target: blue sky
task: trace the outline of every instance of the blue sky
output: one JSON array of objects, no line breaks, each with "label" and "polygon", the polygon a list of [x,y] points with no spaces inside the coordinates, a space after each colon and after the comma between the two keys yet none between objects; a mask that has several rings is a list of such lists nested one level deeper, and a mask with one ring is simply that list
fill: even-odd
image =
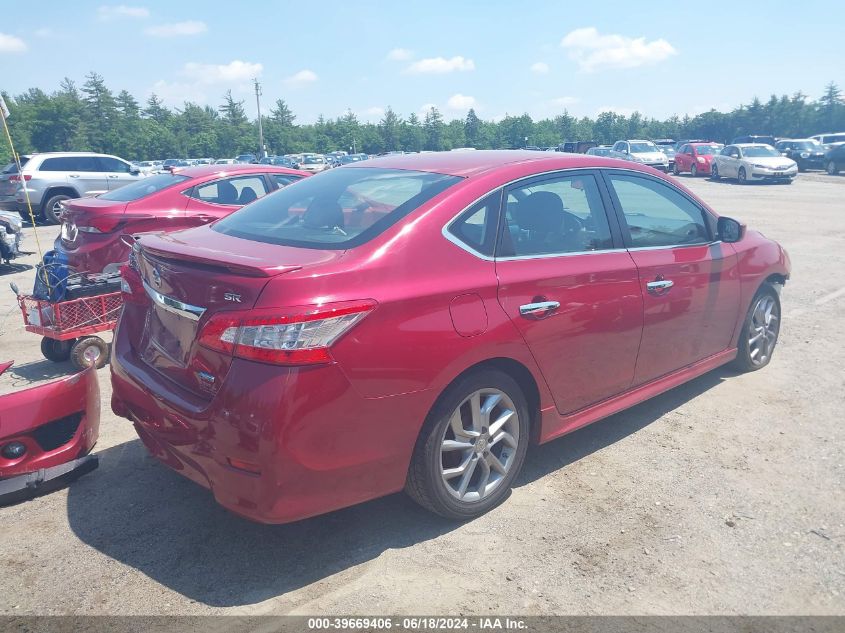
[{"label": "blue sky", "polygon": [[802,91],[815,99],[831,79],[845,89],[845,60],[841,47],[845,3],[817,2],[730,2],[685,3],[599,2],[582,3],[498,1],[474,2],[407,1],[227,2],[52,2],[35,12],[25,3],[0,0],[0,89],[16,94],[32,86],[55,91],[65,75],[81,84],[87,71],[100,72],[114,91],[125,88],[143,101],[154,91],[174,107],[186,100],[217,106],[228,87],[255,114],[250,78],[257,76],[262,84],[264,110],[277,98],[285,98],[300,122],[313,122],[319,114],[333,118],[350,109],[362,120],[377,121],[388,104],[403,116],[437,105],[447,118],[463,117],[471,105],[484,120],[527,112],[535,118],[553,116],[566,108],[571,114],[594,116],[603,108],[658,117],[732,107],[753,97]]}]

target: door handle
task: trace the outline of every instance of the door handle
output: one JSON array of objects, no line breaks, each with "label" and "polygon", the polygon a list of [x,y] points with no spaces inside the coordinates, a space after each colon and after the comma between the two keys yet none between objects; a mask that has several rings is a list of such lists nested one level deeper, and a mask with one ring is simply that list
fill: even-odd
[{"label": "door handle", "polygon": [[560,307],[560,303],[556,301],[545,301],[543,302],[539,302],[526,304],[519,306],[520,316],[542,316]]},{"label": "door handle", "polygon": [[657,281],[647,282],[647,290],[650,294],[655,295],[661,295],[666,293],[674,284],[674,282],[670,280],[655,280]]},{"label": "door handle", "polygon": [[77,174],[69,174],[69,177],[72,178],[78,178],[81,177]]},{"label": "door handle", "polygon": [[118,175],[108,175],[108,178],[118,178]]}]

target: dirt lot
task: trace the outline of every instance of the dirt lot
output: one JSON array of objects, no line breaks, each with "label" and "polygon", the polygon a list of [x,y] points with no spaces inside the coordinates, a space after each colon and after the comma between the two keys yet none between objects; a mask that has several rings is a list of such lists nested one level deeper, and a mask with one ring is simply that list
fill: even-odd
[{"label": "dirt lot", "polygon": [[[210,494],[149,458],[127,422],[110,414],[108,368],[99,372],[105,408],[98,451],[102,466],[63,491],[0,510],[0,610],[4,614],[269,614],[375,614],[379,613],[478,614],[845,614],[845,427],[842,408],[845,389],[845,178],[803,173],[792,186],[742,186],[681,178],[722,213],[740,218],[786,246],[795,268],[783,296],[785,318],[778,352],[767,370],[743,376],[720,369],[649,402],[535,450],[509,501],[470,524],[456,524],[428,515],[401,494],[289,526],[262,526],[243,521],[216,506]],[[15,359],[16,365],[0,382],[1,393],[72,371],[41,359],[37,337],[24,332],[10,292],[0,287],[0,360]],[[1,278],[31,289],[33,271],[27,269]],[[25,245],[35,250],[30,230]]]}]

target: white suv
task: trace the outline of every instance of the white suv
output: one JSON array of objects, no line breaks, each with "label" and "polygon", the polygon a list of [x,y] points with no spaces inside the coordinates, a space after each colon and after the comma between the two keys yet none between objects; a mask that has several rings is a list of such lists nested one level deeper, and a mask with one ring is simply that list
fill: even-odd
[{"label": "white suv", "polygon": [[53,223],[58,223],[58,216],[61,210],[60,203],[67,199],[97,195],[117,188],[146,176],[138,168],[127,161],[114,156],[87,152],[52,152],[20,156],[23,173],[19,175],[15,164],[8,165],[0,174],[0,209],[17,211],[28,219],[28,213],[24,185],[36,216]]}]

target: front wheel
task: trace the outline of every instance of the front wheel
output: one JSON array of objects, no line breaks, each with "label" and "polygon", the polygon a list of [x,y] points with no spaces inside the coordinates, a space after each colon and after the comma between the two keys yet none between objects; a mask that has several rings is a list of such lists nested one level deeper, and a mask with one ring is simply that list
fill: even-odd
[{"label": "front wheel", "polygon": [[70,359],[76,368],[81,370],[93,365],[97,369],[104,367],[109,359],[109,346],[102,338],[95,336],[86,336],[78,339],[71,348],[70,353]]},{"label": "front wheel", "polygon": [[738,347],[738,354],[733,364],[736,369],[745,372],[755,371],[761,369],[769,364],[778,339],[780,325],[781,309],[778,293],[771,285],[766,284],[760,288],[752,301],[741,332]]},{"label": "front wheel", "polygon": [[826,172],[830,175],[836,175],[840,172],[835,162],[835,161],[830,160],[832,161],[829,161],[826,167]]},{"label": "front wheel", "polygon": [[462,378],[445,392],[430,413],[417,441],[406,482],[406,490],[413,499],[432,512],[451,519],[465,520],[477,517],[502,502],[509,493],[511,485],[523,465],[529,439],[529,412],[526,399],[517,383],[507,375],[493,370],[483,370]]},{"label": "front wheel", "polygon": [[695,178],[698,176],[698,172],[696,164],[692,164],[690,168],[690,172],[692,177]]},{"label": "front wheel", "polygon": [[678,176],[680,175],[680,171],[677,163],[676,161],[673,165],[672,169],[673,175]]},{"label": "front wheel", "polygon": [[711,166],[711,174],[710,176],[712,180],[716,181],[720,179],[720,174],[719,174],[717,165],[714,162]]},{"label": "front wheel", "polygon": [[737,177],[739,184],[747,184],[747,175],[744,167],[740,167]]}]

